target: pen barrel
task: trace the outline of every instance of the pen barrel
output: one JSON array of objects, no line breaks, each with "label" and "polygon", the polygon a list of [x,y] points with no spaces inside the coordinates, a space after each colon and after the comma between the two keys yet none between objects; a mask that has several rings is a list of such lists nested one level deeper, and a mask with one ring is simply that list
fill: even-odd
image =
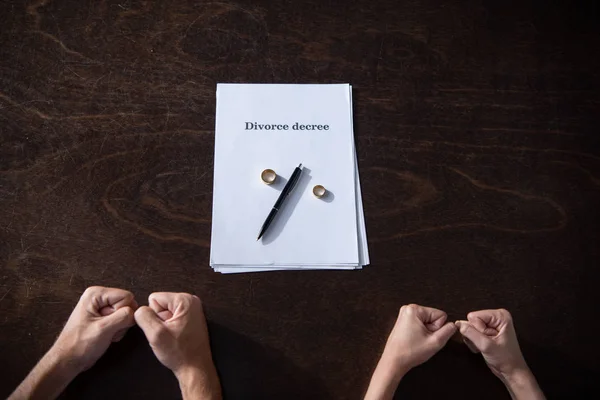
[{"label": "pen barrel", "polygon": [[292,191],[296,185],[300,177],[302,171],[301,167],[301,163],[300,166],[295,169],[287,184],[286,184],[264,223],[258,236],[257,240],[259,240],[267,230],[270,225],[275,218],[279,210],[283,204],[285,200]]},{"label": "pen barrel", "polygon": [[296,168],[293,173],[288,182],[283,189],[275,204],[272,208],[279,210],[285,200],[291,192],[292,192],[298,181],[302,170],[300,168]]},{"label": "pen barrel", "polygon": [[276,202],[274,206],[273,207],[274,209],[279,210],[281,207],[284,201],[287,194],[286,194],[282,192]]}]

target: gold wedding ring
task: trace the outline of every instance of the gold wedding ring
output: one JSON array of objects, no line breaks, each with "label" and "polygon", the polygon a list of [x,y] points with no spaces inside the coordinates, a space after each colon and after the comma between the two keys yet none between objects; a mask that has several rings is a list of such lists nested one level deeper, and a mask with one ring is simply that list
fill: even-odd
[{"label": "gold wedding ring", "polygon": [[261,179],[265,184],[269,185],[274,183],[276,179],[277,175],[274,170],[270,169],[266,169],[262,171],[261,175]]},{"label": "gold wedding ring", "polygon": [[317,186],[314,186],[312,191],[313,191],[314,196],[316,196],[318,198],[322,198],[326,193],[327,192],[324,186],[320,185],[315,185]]}]

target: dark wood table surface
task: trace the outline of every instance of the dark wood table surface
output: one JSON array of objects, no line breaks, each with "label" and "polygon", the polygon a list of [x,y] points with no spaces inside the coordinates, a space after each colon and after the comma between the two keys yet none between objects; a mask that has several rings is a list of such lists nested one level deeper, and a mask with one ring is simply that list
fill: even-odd
[{"label": "dark wood table surface", "polygon": [[[142,303],[152,291],[184,291],[199,294],[205,305],[217,364],[226,396],[231,399],[302,398],[360,399],[401,305],[413,302],[441,308],[454,320],[475,309],[504,307],[512,311],[524,353],[549,398],[580,397],[600,373],[598,335],[593,326],[599,302],[600,142],[598,135],[600,44],[597,6],[591,2],[414,0],[410,1],[147,1],[1,0],[0,9],[0,397],[7,396],[52,343],[82,291],[92,284],[130,289]],[[372,264],[361,271],[285,272],[224,276],[209,269],[216,82],[351,83],[354,89],[355,131]],[[75,380],[63,398],[178,398],[177,382],[156,360],[136,327],[93,368]],[[408,374],[397,392],[403,398],[509,398],[500,382],[459,341],[452,341],[439,355]]]}]

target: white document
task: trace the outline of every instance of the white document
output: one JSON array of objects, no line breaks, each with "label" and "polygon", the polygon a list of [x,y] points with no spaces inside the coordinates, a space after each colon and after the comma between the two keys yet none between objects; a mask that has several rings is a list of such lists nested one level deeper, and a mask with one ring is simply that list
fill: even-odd
[{"label": "white document", "polygon": [[350,267],[342,266],[334,266],[320,267],[315,265],[309,266],[290,267],[274,266],[272,267],[256,266],[215,267],[214,270],[223,274],[234,273],[263,272],[269,271],[290,270],[323,269],[344,269],[348,270],[360,269],[364,266],[370,263],[367,243],[366,230],[364,219],[364,215],[360,184],[358,177],[358,169],[356,165],[356,185],[357,213],[359,252],[359,265]]},{"label": "white document", "polygon": [[[364,219],[354,144],[352,120],[351,91],[349,85],[288,85],[218,84],[217,91],[213,215],[211,254],[210,262],[215,270],[223,273],[261,271],[269,269],[357,269],[369,263]],[[261,226],[295,167],[301,162],[305,168],[298,184],[261,240],[256,239]],[[268,187],[260,179],[260,172],[267,168],[275,169],[279,182]],[[327,199],[317,199],[312,194],[312,187],[317,184],[325,186],[329,191]]]}]

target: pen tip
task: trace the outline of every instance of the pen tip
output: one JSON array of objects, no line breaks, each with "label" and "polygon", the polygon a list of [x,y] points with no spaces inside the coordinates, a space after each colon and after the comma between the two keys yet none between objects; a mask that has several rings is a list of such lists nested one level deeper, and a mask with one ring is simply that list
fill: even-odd
[{"label": "pen tip", "polygon": [[302,168],[302,163],[300,163],[298,167],[298,168]]}]

